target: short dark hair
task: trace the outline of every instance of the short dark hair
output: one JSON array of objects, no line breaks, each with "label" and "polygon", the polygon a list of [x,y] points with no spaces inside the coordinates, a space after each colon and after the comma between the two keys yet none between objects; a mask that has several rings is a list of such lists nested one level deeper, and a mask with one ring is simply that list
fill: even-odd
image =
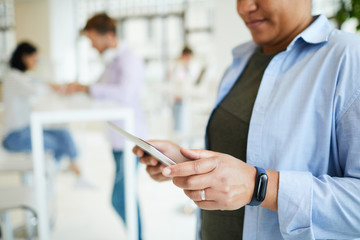
[{"label": "short dark hair", "polygon": [[25,71],[28,69],[23,61],[23,56],[26,55],[31,55],[37,52],[37,50],[35,46],[30,43],[26,42],[22,42],[18,44],[16,48],[12,54],[11,58],[9,63],[11,68],[14,68],[24,72]]},{"label": "short dark hair", "polygon": [[112,33],[116,34],[116,21],[108,16],[106,13],[100,13],[93,16],[93,17],[88,20],[83,30],[83,31],[94,30],[99,33],[101,34],[105,34],[109,32],[114,32]]},{"label": "short dark hair", "polygon": [[185,46],[182,51],[182,55],[189,55],[193,54],[193,52],[191,48],[187,46]]}]

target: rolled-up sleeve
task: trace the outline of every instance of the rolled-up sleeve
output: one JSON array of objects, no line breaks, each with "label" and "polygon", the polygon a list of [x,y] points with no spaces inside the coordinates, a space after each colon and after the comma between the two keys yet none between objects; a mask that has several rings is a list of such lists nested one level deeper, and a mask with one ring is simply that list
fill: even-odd
[{"label": "rolled-up sleeve", "polygon": [[311,173],[306,172],[286,171],[281,171],[279,175],[278,209],[280,230],[284,239],[314,239],[311,227],[312,221],[312,212],[313,182]]},{"label": "rolled-up sleeve", "polygon": [[293,172],[284,171],[280,173],[278,199],[278,209],[279,223],[282,236],[286,239],[355,239],[360,238],[360,129],[359,125],[360,113],[360,91],[356,91],[348,106],[339,117],[335,125],[333,146],[334,145],[333,155],[336,155],[329,161],[333,161],[338,167],[341,173],[334,176],[326,174],[314,177],[311,173]]}]

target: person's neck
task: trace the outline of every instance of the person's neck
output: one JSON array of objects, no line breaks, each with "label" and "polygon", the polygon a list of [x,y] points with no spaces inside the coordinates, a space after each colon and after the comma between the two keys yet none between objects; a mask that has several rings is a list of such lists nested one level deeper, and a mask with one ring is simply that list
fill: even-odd
[{"label": "person's neck", "polygon": [[274,44],[264,45],[261,46],[262,52],[265,54],[272,54],[277,53],[286,49],[289,45],[295,38],[297,36],[309,26],[311,25],[314,19],[313,20],[312,16],[310,16],[304,21],[285,38],[278,42]]},{"label": "person's neck", "polygon": [[118,48],[119,44],[117,40],[109,42],[108,42],[106,46],[100,53],[102,55],[106,52],[110,50],[113,50]]},{"label": "person's neck", "polygon": [[115,39],[112,41],[111,41],[108,48],[113,48],[114,49],[118,48],[119,44],[119,40]]}]

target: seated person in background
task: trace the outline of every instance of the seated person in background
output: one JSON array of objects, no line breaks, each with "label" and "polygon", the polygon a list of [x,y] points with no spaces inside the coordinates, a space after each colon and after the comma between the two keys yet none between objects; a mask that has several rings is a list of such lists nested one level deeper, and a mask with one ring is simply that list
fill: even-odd
[{"label": "seated person in background", "polygon": [[[31,152],[30,118],[31,102],[36,95],[44,94],[51,89],[47,86],[33,80],[27,72],[36,68],[37,62],[37,51],[36,47],[26,42],[22,42],[17,47],[13,53],[10,62],[10,68],[4,76],[3,87],[4,115],[4,134],[2,144],[6,150],[16,152]],[[44,131],[44,147],[46,151],[50,151],[54,156],[55,160],[58,162],[64,157],[69,157],[70,161],[70,168],[76,175],[80,177],[80,172],[79,168],[75,162],[78,152],[72,137],[68,131],[64,129],[48,129]]]}]

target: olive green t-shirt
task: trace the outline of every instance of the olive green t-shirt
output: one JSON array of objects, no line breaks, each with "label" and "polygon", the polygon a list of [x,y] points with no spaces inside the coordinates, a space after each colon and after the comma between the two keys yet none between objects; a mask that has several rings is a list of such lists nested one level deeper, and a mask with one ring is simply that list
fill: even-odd
[{"label": "olive green t-shirt", "polygon": [[[207,129],[207,142],[209,150],[229,154],[241,160],[246,162],[246,154],[249,125],[253,108],[259,87],[265,70],[268,65],[275,54],[269,55],[263,54],[259,48],[255,52],[249,61],[245,69],[227,95],[212,113]],[[201,217],[202,220],[201,235],[202,240],[237,239],[242,239],[244,216],[244,207],[233,211],[212,211],[202,210]]]}]

